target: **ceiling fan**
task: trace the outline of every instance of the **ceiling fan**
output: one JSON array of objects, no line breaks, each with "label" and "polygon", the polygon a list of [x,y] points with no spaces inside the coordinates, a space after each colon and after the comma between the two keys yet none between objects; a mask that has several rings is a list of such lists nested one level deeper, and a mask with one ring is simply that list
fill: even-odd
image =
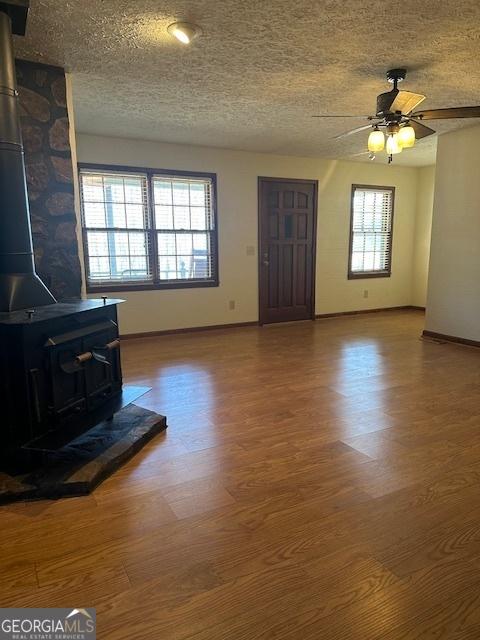
[{"label": "ceiling fan", "polygon": [[397,68],[387,71],[387,80],[394,85],[392,89],[377,96],[376,114],[368,116],[344,115],[316,115],[312,117],[321,118],[347,117],[360,118],[366,118],[369,123],[335,136],[336,140],[368,129],[372,129],[368,139],[368,152],[371,159],[375,159],[375,154],[386,149],[388,156],[388,162],[392,163],[393,155],[400,153],[403,149],[413,147],[416,141],[434,134],[434,130],[421,122],[425,120],[465,118],[480,118],[480,106],[446,108],[418,111],[414,111],[427,96],[398,89],[398,84],[405,79],[408,70],[401,68]]}]

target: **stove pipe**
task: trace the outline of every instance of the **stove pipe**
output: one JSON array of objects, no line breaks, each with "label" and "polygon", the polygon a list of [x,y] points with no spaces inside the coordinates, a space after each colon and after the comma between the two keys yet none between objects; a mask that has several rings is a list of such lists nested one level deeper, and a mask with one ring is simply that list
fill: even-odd
[{"label": "stove pipe", "polygon": [[24,154],[18,112],[18,98],[12,40],[12,32],[24,36],[29,0],[13,0],[9,2],[0,1],[0,312],[9,312],[39,306],[54,304],[56,300],[35,272],[33,249],[26,181]]}]

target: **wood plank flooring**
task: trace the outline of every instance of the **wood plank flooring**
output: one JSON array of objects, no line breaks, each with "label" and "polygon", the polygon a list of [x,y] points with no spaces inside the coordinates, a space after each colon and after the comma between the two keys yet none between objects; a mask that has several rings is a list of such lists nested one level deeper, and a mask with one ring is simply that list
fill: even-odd
[{"label": "wood plank flooring", "polygon": [[122,347],[126,382],[153,387],[138,403],[168,416],[169,428],[89,497],[0,508],[0,606],[97,607],[98,638],[116,640],[155,638],[161,640],[322,640],[479,639],[480,631],[480,351],[470,348],[420,340],[424,317],[417,311],[399,311],[259,328],[254,327],[126,341]]}]

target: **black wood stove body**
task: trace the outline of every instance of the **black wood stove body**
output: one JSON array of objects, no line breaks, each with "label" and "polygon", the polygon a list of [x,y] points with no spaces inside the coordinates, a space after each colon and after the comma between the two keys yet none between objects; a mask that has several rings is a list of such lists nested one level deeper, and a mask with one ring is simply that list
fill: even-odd
[{"label": "black wood stove body", "polygon": [[30,310],[0,313],[0,405],[2,409],[0,428],[0,445],[4,453],[26,445],[34,447],[36,441],[52,431],[84,431],[92,427],[102,418],[110,417],[122,388],[122,378],[117,317],[117,299],[77,301],[38,307]]}]

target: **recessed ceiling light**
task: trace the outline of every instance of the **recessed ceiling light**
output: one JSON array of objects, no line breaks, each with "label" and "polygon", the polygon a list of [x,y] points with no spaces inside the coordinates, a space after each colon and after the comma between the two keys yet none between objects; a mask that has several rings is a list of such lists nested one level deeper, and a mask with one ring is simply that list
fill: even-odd
[{"label": "recessed ceiling light", "polygon": [[188,44],[197,37],[202,34],[201,28],[197,25],[191,23],[183,22],[177,22],[168,26],[167,30],[169,34],[175,37],[184,44]]}]

